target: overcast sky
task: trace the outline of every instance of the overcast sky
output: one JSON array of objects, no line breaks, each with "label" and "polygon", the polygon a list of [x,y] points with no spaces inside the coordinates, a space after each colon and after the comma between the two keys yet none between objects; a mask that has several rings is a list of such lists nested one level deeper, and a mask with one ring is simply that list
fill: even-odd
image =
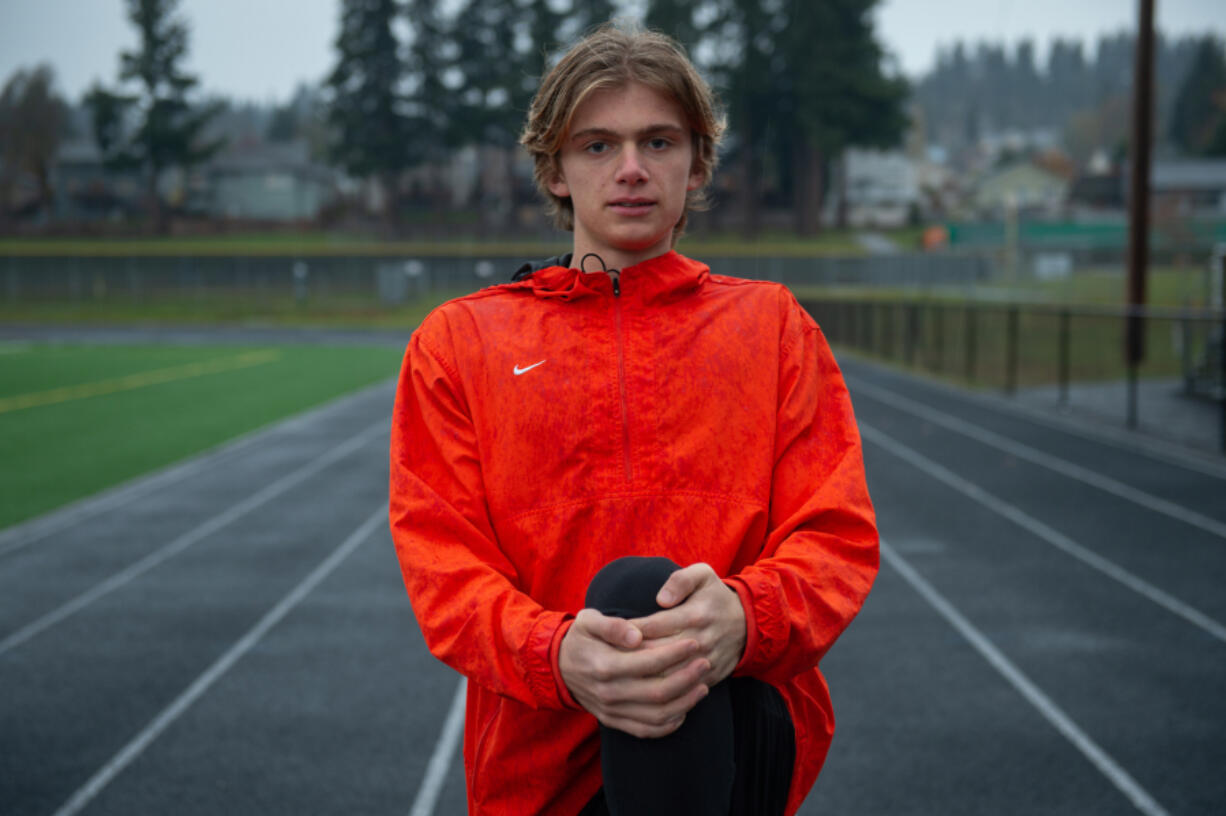
[{"label": "overcast sky", "polygon": [[[299,82],[320,80],[332,63],[339,0],[183,0],[180,8],[192,27],[188,68],[199,76],[204,90],[246,100],[281,101],[289,97]],[[883,0],[878,13],[878,34],[906,73],[913,76],[931,67],[938,46],[960,39],[1015,42],[1027,36],[1038,42],[1040,58],[1046,53],[1045,45],[1053,36],[1078,37],[1092,43],[1099,34],[1134,27],[1138,0]],[[16,69],[47,61],[55,67],[61,91],[74,100],[94,81],[115,82],[119,50],[134,45],[135,35],[124,15],[124,0],[0,0],[0,83]],[[1211,32],[1226,38],[1226,0],[1156,0],[1158,28],[1168,35]]]}]

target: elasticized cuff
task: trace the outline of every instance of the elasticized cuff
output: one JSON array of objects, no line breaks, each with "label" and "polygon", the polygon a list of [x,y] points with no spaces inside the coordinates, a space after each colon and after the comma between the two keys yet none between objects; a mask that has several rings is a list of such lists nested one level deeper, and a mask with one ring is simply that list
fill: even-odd
[{"label": "elasticized cuff", "polygon": [[573,617],[567,616],[556,631],[550,646],[550,661],[555,680],[558,696],[563,706],[568,709],[579,711],[584,710],[574,699],[562,678],[559,662],[560,646],[563,639],[573,622]]},{"label": "elasticized cuff", "polygon": [[723,579],[724,583],[736,592],[739,598],[744,612],[746,628],[746,639],[744,649],[739,661],[733,671],[733,675],[739,675],[750,660],[757,649],[759,638],[752,597],[747,584],[741,579],[735,576]]}]

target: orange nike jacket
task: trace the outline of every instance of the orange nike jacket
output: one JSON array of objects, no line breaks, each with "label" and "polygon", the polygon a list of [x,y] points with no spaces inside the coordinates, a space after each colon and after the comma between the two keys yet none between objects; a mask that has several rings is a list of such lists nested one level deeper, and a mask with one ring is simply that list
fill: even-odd
[{"label": "orange nike jacket", "polygon": [[741,597],[747,620],[747,647],[735,673],[767,680],[780,690],[795,723],[797,749],[787,811],[794,814],[815,780],[832,739],[834,720],[819,661],[860,609],[878,570],[877,535],[852,408],[841,374],[816,324],[781,285],[711,275],[706,266],[673,252],[622,270],[618,294],[609,275],[554,266],[517,283],[495,286],[444,304],[429,315],[408,343],[394,408],[390,462],[390,524],[406,588],[431,653],[469,678],[464,743],[469,811],[474,814],[576,814],[601,786],[597,721],[575,703],[559,679],[558,646],[583,601],[588,581],[605,563],[625,555],[666,555],[682,565],[706,561]]}]

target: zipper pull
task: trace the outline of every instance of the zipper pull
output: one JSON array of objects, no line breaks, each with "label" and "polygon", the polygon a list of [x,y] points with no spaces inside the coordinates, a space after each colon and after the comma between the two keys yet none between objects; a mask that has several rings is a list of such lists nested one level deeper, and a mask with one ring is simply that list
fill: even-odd
[{"label": "zipper pull", "polygon": [[615,269],[609,270],[607,272],[611,280],[613,292],[615,297],[620,297],[620,270]]}]

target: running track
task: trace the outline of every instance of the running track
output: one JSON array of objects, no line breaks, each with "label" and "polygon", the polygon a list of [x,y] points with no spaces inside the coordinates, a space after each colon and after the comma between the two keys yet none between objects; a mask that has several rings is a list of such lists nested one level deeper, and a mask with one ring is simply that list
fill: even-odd
[{"label": "running track", "polygon": [[[427,655],[403,591],[385,521],[386,446],[392,382],[351,395],[208,454],[0,534],[0,806],[2,814],[463,814],[456,675]],[[865,610],[824,662],[840,726],[825,770],[802,814],[1211,814],[1226,805],[1226,465],[1148,453],[850,359],[843,362],[864,436],[867,468],[883,537],[883,569]]]}]

